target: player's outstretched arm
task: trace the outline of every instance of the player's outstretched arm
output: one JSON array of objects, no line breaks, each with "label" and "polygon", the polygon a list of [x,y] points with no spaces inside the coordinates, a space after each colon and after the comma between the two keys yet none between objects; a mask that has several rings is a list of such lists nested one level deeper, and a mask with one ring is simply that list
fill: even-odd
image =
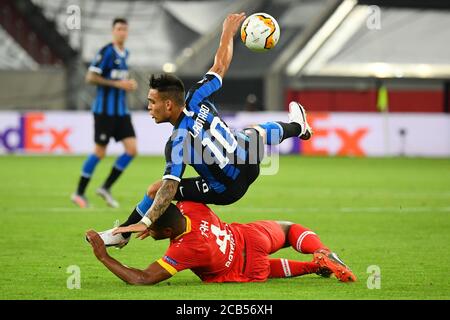
[{"label": "player's outstretched arm", "polygon": [[147,213],[139,223],[130,225],[130,226],[116,228],[113,232],[113,235],[120,233],[131,232],[135,233],[136,232],[140,233],[136,236],[143,240],[150,235],[147,231],[147,228],[161,216],[165,211],[175,196],[178,188],[179,182],[171,179],[163,180],[161,186],[156,194],[154,201],[151,207]]},{"label": "player's outstretched arm", "polygon": [[232,14],[228,15],[223,24],[223,29],[218,50],[217,50],[214,61],[214,65],[212,67],[208,72],[213,72],[219,75],[223,78],[229,67],[232,59],[233,53],[233,39],[239,27],[246,17],[244,12],[237,14]]},{"label": "player's outstretched arm", "polygon": [[134,285],[150,285],[158,283],[172,277],[172,275],[158,263],[154,261],[146,270],[141,270],[129,267],[126,266],[110,256],[107,252],[103,241],[98,234],[98,233],[93,230],[89,230],[86,235],[93,249],[94,253],[98,260],[102,263],[115,275],[126,283]]}]

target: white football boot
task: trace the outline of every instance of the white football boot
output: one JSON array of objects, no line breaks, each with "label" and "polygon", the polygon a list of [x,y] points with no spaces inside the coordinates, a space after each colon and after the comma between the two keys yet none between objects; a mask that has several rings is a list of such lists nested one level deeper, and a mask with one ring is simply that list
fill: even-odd
[{"label": "white football boot", "polygon": [[108,230],[104,231],[98,233],[104,242],[105,246],[108,247],[115,246],[113,247],[121,248],[128,244],[129,241],[131,237],[127,238],[124,238],[122,234],[118,234],[114,235],[111,233],[117,228],[113,228]]},{"label": "white football boot", "polygon": [[289,103],[289,122],[293,122],[297,123],[301,126],[302,130],[299,136],[300,139],[304,140],[308,140],[312,137],[313,132],[307,121],[306,112],[304,108],[300,103],[293,101]]},{"label": "white football boot", "polygon": [[117,208],[119,207],[119,203],[114,199],[109,191],[109,190],[106,189],[102,187],[101,187],[96,190],[96,194],[100,196],[106,201],[107,205],[113,208]]}]

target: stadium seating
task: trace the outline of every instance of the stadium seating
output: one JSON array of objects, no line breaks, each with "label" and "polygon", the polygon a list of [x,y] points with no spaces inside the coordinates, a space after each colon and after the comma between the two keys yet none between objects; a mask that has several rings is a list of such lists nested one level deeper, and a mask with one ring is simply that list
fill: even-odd
[{"label": "stadium seating", "polygon": [[22,70],[37,69],[38,65],[28,54],[3,28],[0,28],[0,43],[2,43],[2,46],[0,46],[0,70]]}]

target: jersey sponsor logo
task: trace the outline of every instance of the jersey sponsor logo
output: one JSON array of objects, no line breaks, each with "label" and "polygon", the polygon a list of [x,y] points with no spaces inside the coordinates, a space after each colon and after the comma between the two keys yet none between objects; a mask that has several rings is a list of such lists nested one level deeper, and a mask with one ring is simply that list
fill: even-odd
[{"label": "jersey sponsor logo", "polygon": [[111,69],[111,79],[123,80],[128,78],[129,73],[128,70]]},{"label": "jersey sponsor logo", "polygon": [[196,134],[192,134],[192,132],[189,132],[193,138],[196,138],[203,128],[204,125],[207,120],[208,115],[210,110],[206,105],[202,104],[197,117],[195,120],[195,124],[192,127],[195,133]]},{"label": "jersey sponsor logo", "polygon": [[173,266],[177,266],[178,264],[178,262],[172,258],[166,255],[163,258],[164,261]]}]

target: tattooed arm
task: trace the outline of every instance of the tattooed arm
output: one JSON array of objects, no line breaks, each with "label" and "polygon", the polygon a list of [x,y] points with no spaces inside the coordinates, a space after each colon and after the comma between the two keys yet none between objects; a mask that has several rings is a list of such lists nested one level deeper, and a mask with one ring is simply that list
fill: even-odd
[{"label": "tattooed arm", "polygon": [[174,180],[167,179],[163,181],[161,186],[156,194],[154,201],[151,207],[147,213],[146,216],[150,218],[153,223],[164,213],[175,196],[178,188],[179,182]]},{"label": "tattooed arm", "polygon": [[[154,201],[151,207],[147,213],[139,223],[130,225],[129,226],[116,228],[113,232],[113,235],[120,233],[136,232],[140,233],[136,236],[141,239],[145,239],[149,235],[148,230],[148,225],[155,222],[165,211],[168,207],[175,196],[178,188],[179,182],[171,179],[167,179],[163,181],[161,186],[156,194]],[[143,221],[147,219],[147,223]],[[148,220],[149,218],[151,221],[150,223]]]}]

